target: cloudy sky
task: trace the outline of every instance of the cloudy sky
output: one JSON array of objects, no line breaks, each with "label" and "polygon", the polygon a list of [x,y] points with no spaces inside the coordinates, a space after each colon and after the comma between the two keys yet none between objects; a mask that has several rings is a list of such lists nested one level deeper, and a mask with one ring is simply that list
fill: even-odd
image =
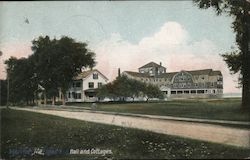
[{"label": "cloudy sky", "polygon": [[[228,93],[233,92],[241,92],[237,87],[237,75],[231,75],[225,63],[219,54],[231,51],[235,44],[235,35],[231,28],[232,18],[224,15],[220,16],[216,16],[213,9],[203,10],[198,9],[191,1],[146,1],[142,2],[136,1],[126,1],[112,2],[108,1],[84,2],[0,2],[0,49],[3,53],[0,64],[0,80],[6,77],[3,61],[11,56],[22,57],[26,57],[32,53],[30,48],[32,39],[42,36],[48,35],[53,38],[59,38],[64,35],[89,44],[89,48],[96,53],[97,64],[96,68],[103,72],[111,81],[117,74],[117,69],[135,71],[143,65],[151,61],[162,64],[167,68],[167,72],[171,72],[183,70],[194,70],[211,68],[215,70],[221,70],[224,77],[224,92]],[[27,18],[30,23],[25,23]]]}]

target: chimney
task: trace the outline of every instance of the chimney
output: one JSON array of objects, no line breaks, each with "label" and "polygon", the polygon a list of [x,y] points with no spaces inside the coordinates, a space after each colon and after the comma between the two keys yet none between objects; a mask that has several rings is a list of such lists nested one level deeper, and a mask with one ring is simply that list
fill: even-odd
[{"label": "chimney", "polygon": [[119,67],[118,69],[118,77],[120,77],[121,76],[120,69]]},{"label": "chimney", "polygon": [[162,63],[160,61],[160,66],[162,66]]}]

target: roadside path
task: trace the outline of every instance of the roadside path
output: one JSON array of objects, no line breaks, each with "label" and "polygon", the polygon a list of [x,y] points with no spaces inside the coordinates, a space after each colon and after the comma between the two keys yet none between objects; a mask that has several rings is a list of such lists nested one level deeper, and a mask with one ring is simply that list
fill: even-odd
[{"label": "roadside path", "polygon": [[194,139],[230,145],[247,148],[250,148],[250,129],[243,129],[227,127],[212,124],[208,124],[193,122],[180,121],[172,120],[141,117],[136,117],[121,115],[108,114],[86,111],[80,110],[82,111],[78,111],[54,110],[50,110],[38,108],[22,108],[12,107],[12,109],[29,111],[58,116],[66,118],[76,119],[81,120],[92,122],[107,124],[120,126],[125,127],[136,128],[169,135],[174,135]]}]

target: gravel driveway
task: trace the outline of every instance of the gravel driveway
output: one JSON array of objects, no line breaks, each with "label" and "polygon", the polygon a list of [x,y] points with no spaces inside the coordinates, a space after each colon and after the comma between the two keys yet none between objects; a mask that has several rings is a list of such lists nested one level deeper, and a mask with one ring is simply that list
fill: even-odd
[{"label": "gravel driveway", "polygon": [[29,111],[41,113],[58,116],[62,117],[67,118],[82,120],[92,122],[121,126],[126,127],[142,129],[164,134],[171,135],[175,135],[177,136],[206,141],[230,145],[247,148],[250,148],[250,129],[243,129],[228,127],[221,126],[217,125],[200,123],[168,120],[155,119],[138,117],[116,115],[112,115],[99,113],[83,112],[85,111],[77,112],[52,110],[25,108],[13,108],[13,109]]}]

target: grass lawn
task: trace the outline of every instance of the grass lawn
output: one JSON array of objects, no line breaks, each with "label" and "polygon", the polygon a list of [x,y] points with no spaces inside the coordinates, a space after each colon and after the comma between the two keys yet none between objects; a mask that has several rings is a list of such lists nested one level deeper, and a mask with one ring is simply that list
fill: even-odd
[{"label": "grass lawn", "polygon": [[[113,103],[97,103],[97,110],[106,111],[129,113],[145,114],[154,115],[172,116],[183,117],[193,118],[210,119],[224,120],[245,121],[250,121],[250,114],[241,110],[240,109],[241,99],[237,98],[226,98],[222,99],[212,100],[207,99],[201,100],[203,99],[182,100],[168,101],[164,102],[142,103],[123,103],[117,104]],[[90,107],[92,105],[88,103],[70,103],[67,105],[73,105],[86,107]]]},{"label": "grass lawn", "polygon": [[[240,159],[250,157],[250,150],[240,148],[217,144],[182,138],[179,137],[153,133],[136,129],[132,129],[108,125],[93,123],[47,115],[23,111],[19,111],[10,109],[1,109],[1,157],[8,159],[15,153],[13,150],[25,150],[37,148],[43,149],[47,153],[48,150],[56,151],[56,149],[64,152],[60,153],[68,153],[69,149],[85,149],[98,148],[104,150],[111,150],[113,154],[108,154],[104,156],[99,154],[89,155],[85,154],[81,155],[65,155],[43,156],[35,155],[35,160],[36,159],[72,159],[95,158],[105,159],[103,158],[108,157],[117,159],[121,158],[125,159],[156,158],[168,158],[216,158],[235,158]],[[21,158],[25,155],[23,151],[22,156],[15,156],[15,158]],[[34,157],[27,156],[28,160]]]}]

